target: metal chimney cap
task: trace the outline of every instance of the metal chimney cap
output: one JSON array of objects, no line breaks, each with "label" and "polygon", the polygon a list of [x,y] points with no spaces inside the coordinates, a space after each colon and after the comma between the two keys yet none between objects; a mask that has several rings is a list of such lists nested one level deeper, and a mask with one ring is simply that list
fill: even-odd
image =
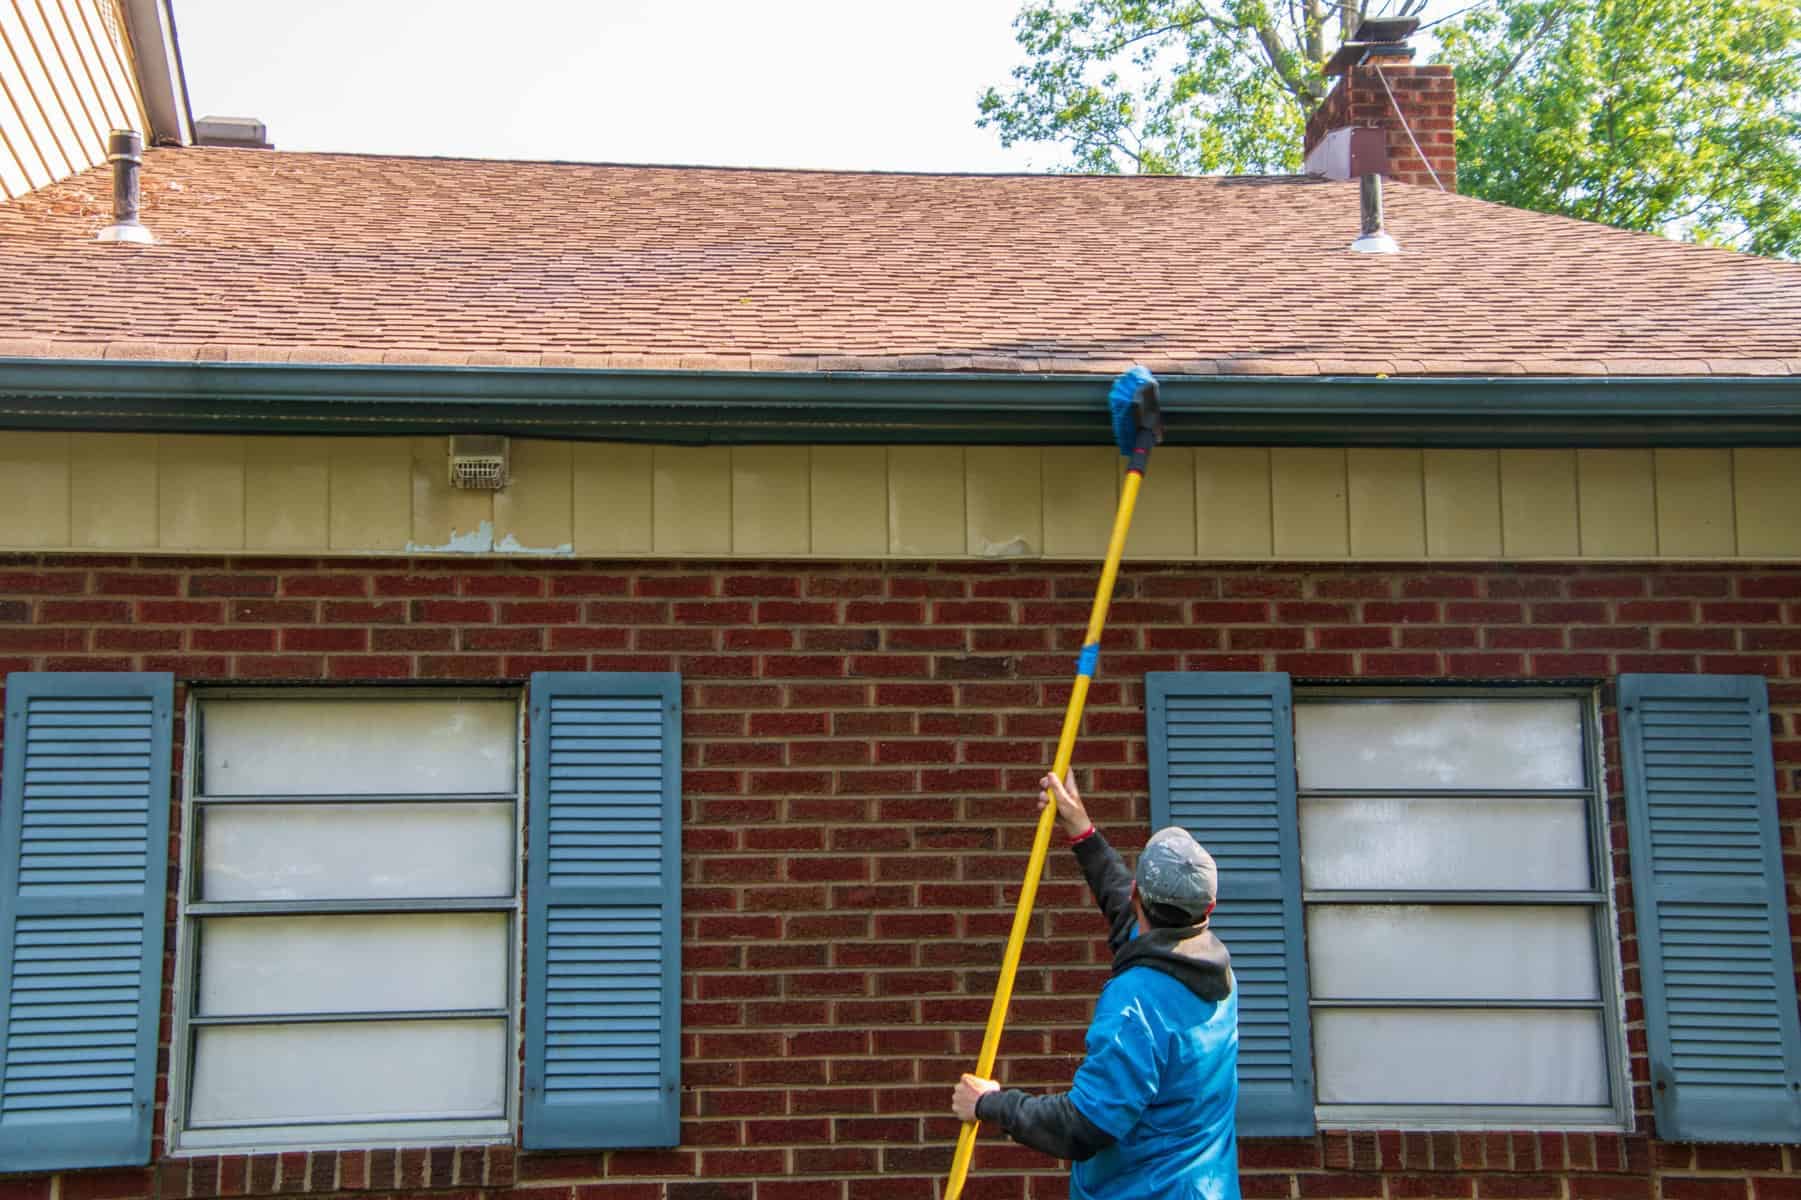
[{"label": "metal chimney cap", "polygon": [[1341,76],[1373,57],[1403,57],[1411,59],[1415,50],[1407,44],[1407,39],[1422,23],[1418,17],[1372,17],[1363,20],[1354,34],[1342,44],[1324,66],[1326,76]]},{"label": "metal chimney cap", "polygon": [[1421,18],[1417,16],[1391,17],[1366,17],[1361,21],[1351,40],[1361,42],[1374,42],[1397,43],[1403,42],[1421,26]]}]

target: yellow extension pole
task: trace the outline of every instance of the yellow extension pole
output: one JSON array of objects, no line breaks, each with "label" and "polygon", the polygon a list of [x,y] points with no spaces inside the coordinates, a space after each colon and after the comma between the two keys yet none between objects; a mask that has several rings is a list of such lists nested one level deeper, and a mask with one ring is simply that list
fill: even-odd
[{"label": "yellow extension pole", "polygon": [[[1025,937],[1057,815],[1055,803],[1048,803],[1041,813],[974,1075],[991,1078]],[[1126,475],[1083,646],[1098,648],[1142,479],[1141,472],[1133,470]],[[1061,779],[1069,769],[1090,683],[1092,665],[1075,676],[1051,773]],[[979,1124],[968,1121],[961,1129],[943,1200],[959,1200],[968,1172]]]}]

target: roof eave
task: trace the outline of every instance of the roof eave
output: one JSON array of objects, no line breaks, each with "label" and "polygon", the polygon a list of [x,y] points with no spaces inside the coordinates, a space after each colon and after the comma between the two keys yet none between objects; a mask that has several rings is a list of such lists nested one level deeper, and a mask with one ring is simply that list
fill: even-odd
[{"label": "roof eave", "polygon": [[[687,444],[809,443],[1108,444],[1107,377],[1077,374],[805,373],[130,361],[0,358],[0,430],[407,435],[481,431],[531,437]],[[1162,399],[1171,445],[1462,447],[1667,447],[1801,445],[1801,376],[1568,377],[1164,376]]]},{"label": "roof eave", "polygon": [[169,0],[124,0],[121,10],[133,49],[133,69],[151,128],[144,131],[146,144],[183,146],[193,144],[193,123],[173,9]]}]

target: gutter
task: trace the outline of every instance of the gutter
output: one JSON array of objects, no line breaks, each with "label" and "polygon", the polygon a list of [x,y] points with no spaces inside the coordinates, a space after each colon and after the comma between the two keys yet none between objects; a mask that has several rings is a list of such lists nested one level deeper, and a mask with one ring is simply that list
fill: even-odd
[{"label": "gutter", "polygon": [[[678,444],[1112,444],[1105,377],[1095,375],[734,372],[176,362],[0,358],[0,429],[243,434],[425,435],[476,432],[528,437]],[[1181,446],[1584,447],[1801,446],[1801,377],[1367,377],[1167,376],[1160,381],[1168,444]]]}]

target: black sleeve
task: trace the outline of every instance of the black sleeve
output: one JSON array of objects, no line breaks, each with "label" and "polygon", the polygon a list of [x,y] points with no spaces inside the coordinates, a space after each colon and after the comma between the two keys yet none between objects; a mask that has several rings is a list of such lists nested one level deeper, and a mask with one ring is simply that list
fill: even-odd
[{"label": "black sleeve", "polygon": [[1015,1088],[986,1093],[978,1102],[976,1112],[978,1119],[999,1125],[1016,1142],[1064,1160],[1085,1161],[1117,1140],[1084,1117],[1067,1094],[1035,1096]]},{"label": "black sleeve", "polygon": [[1074,854],[1109,926],[1109,947],[1116,952],[1125,944],[1137,920],[1131,905],[1132,877],[1118,854],[1097,830],[1073,847]]}]

